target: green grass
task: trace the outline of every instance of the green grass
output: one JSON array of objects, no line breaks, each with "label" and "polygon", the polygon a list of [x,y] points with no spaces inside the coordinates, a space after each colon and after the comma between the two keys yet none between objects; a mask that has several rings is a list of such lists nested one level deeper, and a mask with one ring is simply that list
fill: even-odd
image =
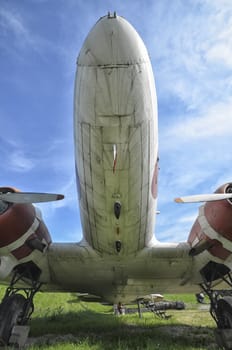
[{"label": "green grass", "polygon": [[149,350],[155,349],[178,350],[190,350],[217,349],[214,338],[213,331],[215,325],[209,314],[206,310],[198,310],[199,306],[192,295],[169,295],[164,297],[169,300],[179,300],[184,301],[187,305],[187,310],[182,311],[170,310],[166,313],[173,316],[168,320],[163,320],[158,318],[151,313],[144,313],[140,320],[137,313],[118,317],[113,315],[113,308],[110,306],[105,306],[95,303],[91,303],[79,302],[74,295],[67,293],[37,293],[34,300],[35,306],[35,311],[30,322],[30,333],[29,340],[37,345],[27,346],[29,350],[47,349],[52,350],[66,349],[91,350],[125,350],[129,349],[138,350],[142,349]]}]

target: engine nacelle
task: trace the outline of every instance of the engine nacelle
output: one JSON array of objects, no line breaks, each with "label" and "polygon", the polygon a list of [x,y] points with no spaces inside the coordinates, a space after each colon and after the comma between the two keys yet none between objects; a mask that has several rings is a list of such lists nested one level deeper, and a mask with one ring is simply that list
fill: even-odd
[{"label": "engine nacelle", "polygon": [[[232,261],[231,257],[232,251],[232,204],[231,199],[225,199],[223,200],[208,202],[199,208],[199,215],[192,228],[187,242],[191,245],[190,255],[194,256],[199,255],[197,260],[200,265],[199,268],[204,267],[209,261],[220,265],[221,263],[231,269],[232,265]],[[232,184],[228,183],[218,188],[215,193],[230,193],[232,190]]]},{"label": "engine nacelle", "polygon": [[[34,207],[32,204],[20,204],[10,203],[2,201],[0,207],[0,258],[1,262],[0,267],[0,278],[5,278],[5,275],[9,274],[14,266],[29,261],[33,261],[34,251],[39,251],[42,253],[51,242],[51,237],[44,223],[39,209]],[[4,193],[9,192],[20,192],[12,187],[1,187],[0,192]]]}]

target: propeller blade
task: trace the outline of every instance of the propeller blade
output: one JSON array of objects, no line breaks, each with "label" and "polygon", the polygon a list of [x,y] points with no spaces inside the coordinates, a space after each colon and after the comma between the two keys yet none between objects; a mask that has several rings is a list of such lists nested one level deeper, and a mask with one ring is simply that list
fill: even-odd
[{"label": "propeller blade", "polygon": [[188,203],[205,202],[215,201],[227,199],[232,199],[232,193],[215,193],[213,194],[208,194],[194,195],[175,198],[175,202],[180,203]]},{"label": "propeller blade", "polygon": [[36,203],[54,201],[60,200],[64,198],[64,196],[60,194],[42,193],[22,192],[8,192],[6,193],[0,193],[0,200],[11,203],[16,203],[20,204],[29,203]]}]

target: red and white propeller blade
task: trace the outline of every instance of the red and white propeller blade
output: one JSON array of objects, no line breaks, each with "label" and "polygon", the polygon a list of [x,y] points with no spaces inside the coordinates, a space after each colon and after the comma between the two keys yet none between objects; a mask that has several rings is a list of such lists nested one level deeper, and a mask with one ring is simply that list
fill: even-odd
[{"label": "red and white propeller blade", "polygon": [[60,194],[43,193],[23,192],[9,192],[5,193],[0,193],[0,200],[10,203],[24,204],[25,203],[34,203],[47,202],[60,200],[64,198],[64,196]]},{"label": "red and white propeller blade", "polygon": [[187,203],[206,202],[215,201],[227,199],[232,199],[232,193],[215,193],[213,194],[207,194],[195,195],[179,197],[180,198],[175,198],[175,202],[180,203]]}]

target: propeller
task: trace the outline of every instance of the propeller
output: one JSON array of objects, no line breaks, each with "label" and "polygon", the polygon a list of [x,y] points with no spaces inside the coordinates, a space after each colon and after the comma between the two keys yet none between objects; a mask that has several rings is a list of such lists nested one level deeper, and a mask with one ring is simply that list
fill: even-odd
[{"label": "propeller", "polygon": [[22,204],[27,203],[36,203],[54,201],[60,200],[64,198],[64,196],[60,194],[44,193],[23,192],[13,192],[1,193],[0,191],[0,200],[5,202],[12,203]]},{"label": "propeller", "polygon": [[232,199],[232,193],[215,193],[213,194],[208,194],[194,195],[186,196],[175,198],[175,202],[180,203],[187,203],[206,202],[215,201],[227,199]]}]

